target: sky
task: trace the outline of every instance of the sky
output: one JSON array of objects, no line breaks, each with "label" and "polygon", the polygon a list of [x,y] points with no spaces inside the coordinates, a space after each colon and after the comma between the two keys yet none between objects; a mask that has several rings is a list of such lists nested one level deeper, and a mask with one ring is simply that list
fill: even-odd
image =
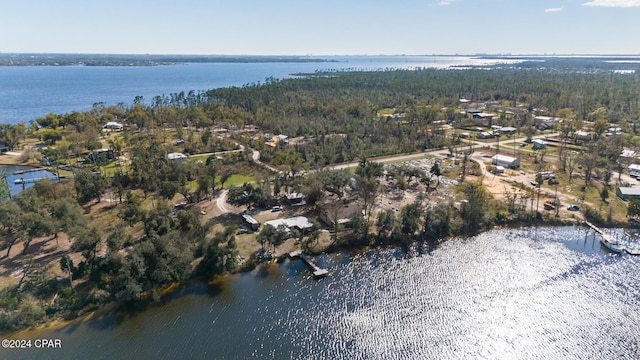
[{"label": "sky", "polygon": [[640,0],[178,0],[0,0],[0,53],[190,54],[267,55],[352,55],[403,54],[407,55],[442,54],[640,54]]}]

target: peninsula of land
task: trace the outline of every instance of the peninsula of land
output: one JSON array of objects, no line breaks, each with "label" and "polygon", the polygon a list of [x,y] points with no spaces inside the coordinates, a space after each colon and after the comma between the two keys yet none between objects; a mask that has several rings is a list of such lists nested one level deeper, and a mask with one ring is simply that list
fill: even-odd
[{"label": "peninsula of land", "polygon": [[190,63],[243,63],[306,62],[330,62],[331,60],[308,56],[274,56],[224,55],[152,55],[114,54],[67,54],[37,53],[0,53],[0,66],[148,66],[171,65]]},{"label": "peninsula of land", "polygon": [[564,61],[562,69],[543,64],[525,71],[514,68],[451,70],[426,69],[366,72],[341,72],[326,76],[268,81],[262,84],[134,99],[131,106],[96,104],[90,111],[43,115],[29,124],[0,124],[1,162],[48,168],[54,178],[22,182],[21,194],[10,196],[6,182],[0,188],[0,329],[15,329],[62,318],[73,318],[110,303],[129,304],[156,299],[172,284],[253,268],[257,264],[294,252],[315,253],[341,248],[435,241],[476,233],[496,225],[574,223],[632,226],[640,214],[640,191],[634,186],[640,173],[636,152],[640,149],[640,79],[635,72],[620,73],[606,67],[588,72],[580,62],[568,71]]}]

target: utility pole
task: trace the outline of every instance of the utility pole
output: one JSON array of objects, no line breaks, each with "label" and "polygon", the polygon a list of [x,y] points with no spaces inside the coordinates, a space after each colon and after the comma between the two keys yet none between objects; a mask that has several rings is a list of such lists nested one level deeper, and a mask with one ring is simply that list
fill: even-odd
[{"label": "utility pole", "polygon": [[557,193],[558,185],[556,182],[555,189],[555,199],[556,215],[554,216],[558,217],[559,215],[559,208],[560,204],[559,203]]},{"label": "utility pole", "polygon": [[[539,205],[540,191],[541,181],[538,181],[537,184],[537,194],[536,211],[536,217],[538,216],[539,210]],[[537,180],[541,180],[543,179],[539,179]]]}]

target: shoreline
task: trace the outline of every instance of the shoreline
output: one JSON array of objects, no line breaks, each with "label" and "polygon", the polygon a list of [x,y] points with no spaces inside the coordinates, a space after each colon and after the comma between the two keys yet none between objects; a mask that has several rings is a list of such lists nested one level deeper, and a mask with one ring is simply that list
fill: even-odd
[{"label": "shoreline", "polygon": [[[77,322],[84,322],[89,321],[102,314],[117,317],[120,309],[124,314],[142,312],[150,306],[161,306],[179,291],[192,284],[200,284],[209,287],[218,283],[223,279],[230,276],[244,274],[254,271],[261,266],[266,266],[270,263],[282,263],[289,255],[285,253],[269,261],[264,261],[246,266],[239,266],[234,272],[218,275],[210,279],[195,277],[183,282],[170,284],[160,289],[154,294],[143,293],[136,303],[129,304],[118,302],[113,302],[95,305],[96,308],[76,317],[65,319],[61,317],[39,324],[12,330],[4,330],[0,333],[10,338],[21,334],[53,329],[59,329]],[[331,244],[325,248],[317,251],[308,252],[309,255],[316,256],[323,254],[333,254],[343,251],[363,251],[394,247],[412,246],[421,243],[439,243],[449,241],[456,238],[477,236],[483,233],[496,230],[543,226],[548,227],[577,226],[585,227],[584,221],[569,219],[555,219],[540,220],[536,224],[523,221],[516,221],[504,224],[497,224],[476,233],[464,235],[454,235],[441,239],[434,239],[406,242],[397,241],[369,245]],[[610,225],[604,228],[634,228],[629,226],[613,225]]]}]

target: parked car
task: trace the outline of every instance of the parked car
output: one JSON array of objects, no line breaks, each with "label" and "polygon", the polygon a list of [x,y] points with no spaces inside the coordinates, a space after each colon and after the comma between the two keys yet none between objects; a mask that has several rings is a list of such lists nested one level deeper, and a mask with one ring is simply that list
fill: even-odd
[{"label": "parked car", "polygon": [[580,210],[579,206],[572,204],[567,207],[567,210],[572,211],[578,211]]},{"label": "parked car", "polygon": [[538,186],[538,182],[533,180],[530,182],[532,186]]},{"label": "parked car", "polygon": [[275,206],[271,209],[272,212],[276,212],[281,211],[283,210],[282,206],[277,205]]}]

